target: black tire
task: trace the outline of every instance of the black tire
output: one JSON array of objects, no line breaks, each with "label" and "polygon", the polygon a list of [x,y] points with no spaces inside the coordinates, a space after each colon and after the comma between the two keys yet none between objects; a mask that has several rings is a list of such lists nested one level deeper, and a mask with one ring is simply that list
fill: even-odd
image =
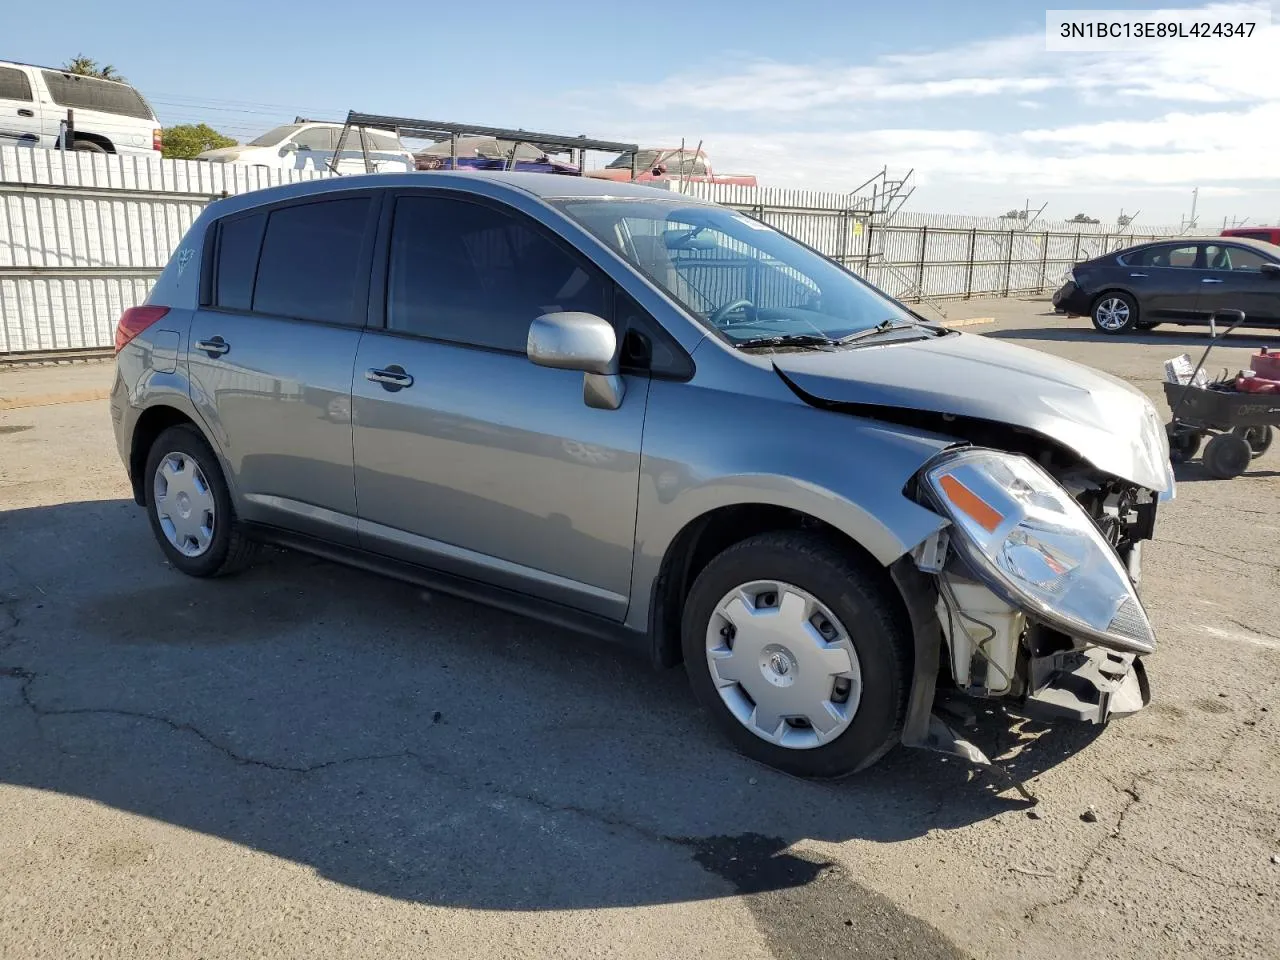
[{"label": "black tire", "polygon": [[82,152],[91,152],[105,154],[108,152],[101,144],[88,140],[78,139],[73,142],[72,150]]},{"label": "black tire", "polygon": [[1265,454],[1270,448],[1274,439],[1275,429],[1268,425],[1262,426],[1240,427],[1234,428],[1233,433],[1244,438],[1251,448],[1253,458],[1258,458]]},{"label": "black tire", "polygon": [[[1120,291],[1107,291],[1097,297],[1091,307],[1090,314],[1091,320],[1096,329],[1108,335],[1118,335],[1132,332],[1137,327],[1139,314],[1137,303],[1133,297]],[[1122,304],[1127,313],[1122,324],[1114,324],[1106,318],[1106,314],[1117,309],[1116,304]]]},{"label": "black tire", "polygon": [[[205,439],[193,425],[180,425],[165,429],[154,442],[148,454],[143,481],[148,518],[157,541],[171,564],[183,573],[195,577],[213,577],[233,574],[243,569],[251,563],[258,550],[258,544],[246,536],[237,522],[227,486],[217,457]],[[179,454],[192,460],[199,466],[214,500],[213,534],[208,548],[199,556],[191,557],[184,554],[171,543],[162,528],[155,501],[155,475],[164,459],[171,454]]]},{"label": "black tire", "polygon": [[[912,635],[904,613],[888,597],[892,584],[836,543],[810,533],[781,531],[754,536],[724,550],[700,572],[687,598],[682,617],[682,639],[685,664],[695,696],[738,750],[751,758],[788,773],[805,778],[834,779],[853,774],[875,763],[900,740],[909,693],[913,655]],[[858,657],[862,681],[861,698],[848,728],[829,743],[806,749],[792,749],[771,743],[749,731],[733,714],[718,693],[707,663],[705,636],[718,602],[733,588],[755,580],[779,579],[811,593],[843,623]]]},{"label": "black tire", "polygon": [[1235,433],[1225,433],[1214,436],[1206,446],[1202,458],[1202,462],[1212,475],[1220,479],[1230,479],[1240,476],[1248,467],[1254,454],[1246,438]]},{"label": "black tire", "polygon": [[1202,441],[1202,434],[1196,430],[1185,429],[1169,430],[1170,458],[1174,463],[1187,462],[1194,458],[1199,451]]}]

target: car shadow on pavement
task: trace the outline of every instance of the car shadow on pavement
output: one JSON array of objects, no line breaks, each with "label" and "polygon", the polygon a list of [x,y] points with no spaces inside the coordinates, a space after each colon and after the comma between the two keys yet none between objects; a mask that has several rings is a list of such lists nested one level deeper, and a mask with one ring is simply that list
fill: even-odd
[{"label": "car shadow on pavement", "polygon": [[[940,754],[898,749],[859,777],[831,785],[794,780],[732,753],[693,702],[682,670],[658,672],[628,651],[524,619],[295,554],[272,550],[239,578],[192,580],[167,567],[138,507],[116,500],[0,512],[0,783],[80,797],[305,864],[340,884],[410,901],[497,910],[591,908],[685,901],[806,885],[832,867],[802,841],[890,843],[956,828],[1023,806],[997,779]],[[994,755],[1025,746],[1007,766],[1027,780],[1080,751],[1099,731],[1070,724],[1043,734],[996,711],[977,709],[964,732]],[[90,847],[101,839],[87,834],[74,841]]]},{"label": "car shadow on pavement", "polygon": [[1105,334],[1091,328],[1067,327],[1031,327],[1027,328],[1005,328],[984,333],[988,338],[1000,339],[1149,345],[1165,345],[1189,350],[1193,355],[1213,343],[1215,348],[1230,347],[1255,348],[1278,341],[1277,331],[1259,328],[1248,332],[1238,331],[1211,341],[1207,327],[1181,327],[1161,328],[1129,334]]}]

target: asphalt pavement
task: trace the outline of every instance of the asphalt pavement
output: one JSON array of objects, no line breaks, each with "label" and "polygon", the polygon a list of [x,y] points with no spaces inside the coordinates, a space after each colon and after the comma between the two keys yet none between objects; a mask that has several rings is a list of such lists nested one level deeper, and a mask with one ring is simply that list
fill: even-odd
[{"label": "asphalt pavement", "polygon": [[[885,958],[1280,958],[1280,742],[1275,695],[1280,679],[1280,447],[1235,481],[1213,481],[1196,462],[1179,467],[1178,498],[1163,510],[1145,560],[1143,593],[1162,646],[1148,662],[1154,698],[1148,709],[1103,728],[1041,726],[979,708],[967,732],[1036,793],[1035,811],[991,776],[940,755],[899,748],[868,773],[833,786],[797,781],[741,759],[704,722],[680,670],[657,672],[625,651],[530,621],[290,553],[271,551],[243,576],[211,582],[189,580],[168,567],[129,491],[113,445],[105,395],[110,363],[0,370],[0,958],[584,957]],[[1050,313],[1043,300],[945,304],[950,319],[995,318],[964,328],[1084,362],[1130,380],[1162,403],[1162,361],[1206,345],[1205,330],[1186,327],[1115,339]],[[1214,362],[1230,369],[1279,335],[1235,335]]]}]

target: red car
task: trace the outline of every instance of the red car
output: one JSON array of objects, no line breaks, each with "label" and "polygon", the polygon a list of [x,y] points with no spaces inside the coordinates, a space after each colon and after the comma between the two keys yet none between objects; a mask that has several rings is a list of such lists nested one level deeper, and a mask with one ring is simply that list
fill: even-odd
[{"label": "red car", "polygon": [[1244,227],[1224,229],[1220,236],[1254,239],[1277,245],[1280,245],[1280,225],[1270,227]]}]

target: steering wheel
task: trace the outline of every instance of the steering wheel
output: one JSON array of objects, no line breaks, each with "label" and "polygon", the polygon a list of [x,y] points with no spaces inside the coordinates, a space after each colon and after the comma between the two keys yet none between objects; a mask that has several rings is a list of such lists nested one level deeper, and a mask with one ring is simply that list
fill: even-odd
[{"label": "steering wheel", "polygon": [[712,324],[718,327],[724,325],[725,317],[734,312],[741,309],[755,306],[751,301],[744,299],[738,299],[725,304],[718,308],[710,315],[709,320]]}]

